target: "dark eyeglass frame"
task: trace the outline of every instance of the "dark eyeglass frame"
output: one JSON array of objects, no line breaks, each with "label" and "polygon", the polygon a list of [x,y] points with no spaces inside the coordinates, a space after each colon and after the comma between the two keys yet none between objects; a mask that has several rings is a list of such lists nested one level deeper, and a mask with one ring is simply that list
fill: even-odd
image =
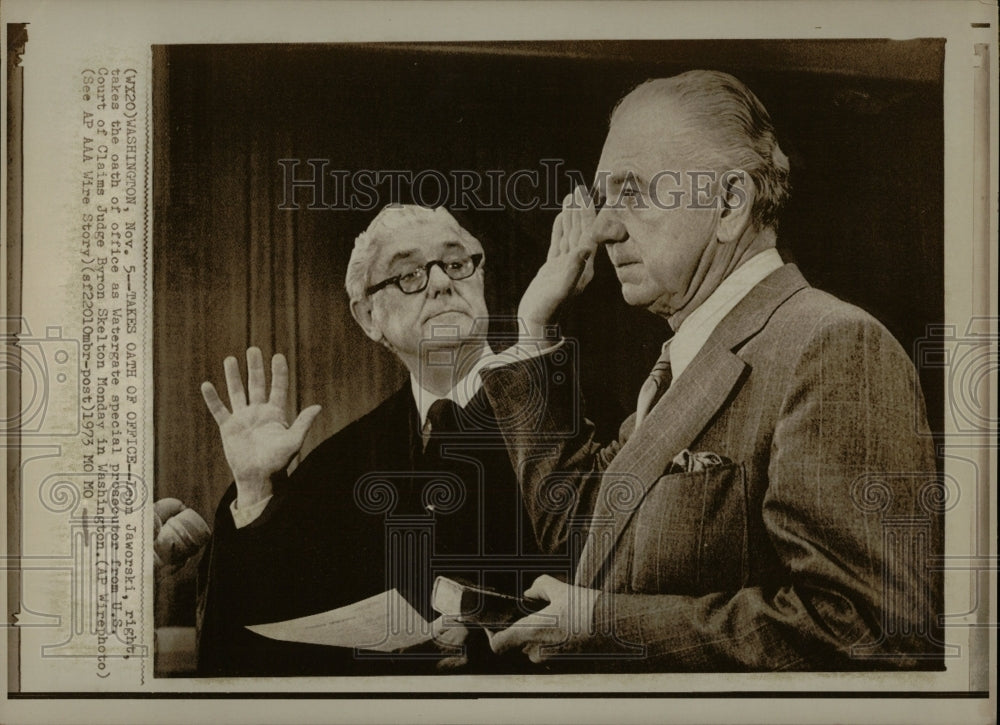
[{"label": "dark eyeglass frame", "polygon": [[[366,288],[365,292],[366,296],[370,296],[394,283],[403,294],[416,294],[424,291],[429,283],[431,268],[437,265],[452,281],[458,281],[466,279],[472,276],[478,268],[484,256],[481,252],[458,259],[448,260],[437,259],[429,261],[424,265],[404,274],[393,276]],[[412,274],[422,268],[424,272],[424,279],[421,287],[410,291],[404,290],[400,282],[402,278],[408,274]],[[473,263],[468,273],[456,277],[449,270],[447,265],[460,261],[464,265],[467,259]]]}]

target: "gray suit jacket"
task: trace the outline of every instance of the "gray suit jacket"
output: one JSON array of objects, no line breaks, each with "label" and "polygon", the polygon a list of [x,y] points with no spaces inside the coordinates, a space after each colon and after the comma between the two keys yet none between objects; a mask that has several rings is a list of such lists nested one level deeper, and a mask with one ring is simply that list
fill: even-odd
[{"label": "gray suit jacket", "polygon": [[[598,633],[569,655],[597,657],[601,668],[708,670],[861,669],[940,666],[941,645],[934,617],[942,611],[940,577],[928,569],[929,558],[939,553],[943,502],[921,394],[910,359],[882,325],[865,312],[809,286],[794,265],[785,265],[756,286],[721,322],[697,356],[660,399],[637,432],[633,415],[622,424],[619,439],[604,447],[597,443],[577,401],[569,399],[566,366],[545,358],[498,368],[486,376],[486,388],[503,428],[536,532],[550,547],[562,542],[579,552],[576,584],[603,590],[594,615]],[[718,453],[725,462],[702,471],[671,473],[671,461],[683,450]]]}]

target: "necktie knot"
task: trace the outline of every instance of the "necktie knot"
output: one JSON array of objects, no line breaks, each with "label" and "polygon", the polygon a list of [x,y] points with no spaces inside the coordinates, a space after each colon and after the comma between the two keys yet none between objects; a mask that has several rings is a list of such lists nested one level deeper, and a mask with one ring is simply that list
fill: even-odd
[{"label": "necktie knot", "polygon": [[651,371],[649,377],[655,380],[657,384],[666,387],[671,381],[671,364],[669,358],[669,351],[666,352],[658,360]]},{"label": "necktie knot", "polygon": [[664,344],[661,354],[640,390],[637,405],[635,427],[637,429],[656,402],[669,386],[672,381],[669,342]]},{"label": "necktie knot", "polygon": [[427,419],[424,429],[424,442],[425,446],[432,435],[437,436],[457,431],[459,427],[459,406],[453,401],[445,397],[434,402],[428,410]]}]

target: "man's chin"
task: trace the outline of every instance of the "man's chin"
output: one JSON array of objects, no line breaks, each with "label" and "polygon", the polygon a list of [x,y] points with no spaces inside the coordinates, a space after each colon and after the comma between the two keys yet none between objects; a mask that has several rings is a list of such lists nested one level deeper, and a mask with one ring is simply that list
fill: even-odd
[{"label": "man's chin", "polygon": [[621,282],[621,290],[624,301],[631,306],[642,307],[647,307],[655,301],[655,297],[649,294],[642,286],[627,282]]},{"label": "man's chin", "polygon": [[476,333],[473,319],[467,313],[456,311],[450,311],[428,318],[423,325],[423,339],[425,344],[448,346],[483,338],[486,334],[480,335]]}]

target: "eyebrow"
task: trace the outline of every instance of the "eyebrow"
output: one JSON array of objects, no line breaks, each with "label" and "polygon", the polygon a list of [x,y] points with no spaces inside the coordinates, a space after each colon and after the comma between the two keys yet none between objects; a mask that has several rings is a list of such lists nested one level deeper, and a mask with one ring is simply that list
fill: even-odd
[{"label": "eyebrow", "polygon": [[619,172],[611,175],[609,179],[609,185],[617,187],[622,186],[631,179],[633,181],[640,186],[646,185],[646,181],[642,175],[634,171],[630,170],[625,172]]},{"label": "eyebrow", "polygon": [[636,184],[643,186],[646,182],[644,178],[640,173],[630,169],[626,171],[620,171],[612,173],[598,171],[595,177],[592,187],[592,193],[596,192],[597,197],[606,198],[609,188],[621,188],[630,178],[634,180]]},{"label": "eyebrow", "polygon": [[411,258],[417,255],[421,251],[414,247],[413,249],[405,250],[396,252],[387,262],[386,267],[390,268],[397,263]]},{"label": "eyebrow", "polygon": [[[385,269],[392,269],[398,263],[402,261],[406,261],[421,254],[424,250],[418,247],[397,251],[389,260]],[[445,250],[449,250],[457,248],[464,251],[468,251],[465,246],[459,240],[451,240],[444,243]]]}]

